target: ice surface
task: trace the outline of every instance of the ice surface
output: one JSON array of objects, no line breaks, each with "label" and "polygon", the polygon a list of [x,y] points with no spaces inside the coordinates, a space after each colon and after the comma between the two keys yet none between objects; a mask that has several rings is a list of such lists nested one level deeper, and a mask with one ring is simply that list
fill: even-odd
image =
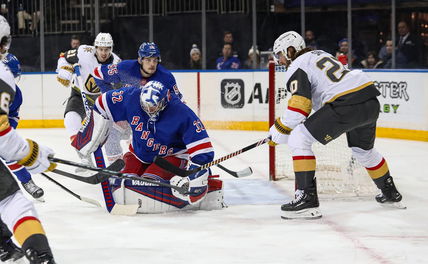
[{"label": "ice surface", "polygon": [[[373,199],[320,200],[323,218],[316,220],[284,220],[280,218],[280,205],[292,196],[292,182],[268,182],[268,146],[261,146],[223,163],[228,169],[238,170],[251,165],[254,175],[237,180],[214,166],[213,171],[220,174],[225,181],[225,198],[228,208],[214,211],[198,211],[134,216],[130,217],[109,215],[104,208],[98,208],[78,200],[39,175],[34,176],[34,181],[45,189],[45,203],[34,202],[38,211],[58,263],[62,264],[73,263],[151,263],[212,263],[219,264],[240,263],[244,264],[257,263],[427,263],[428,239],[428,208],[427,203],[428,177],[425,165],[428,159],[428,142],[422,142],[386,139],[377,139],[376,147],[386,158],[398,188],[402,193],[407,210],[381,208]],[[64,129],[19,129],[20,134],[54,148],[57,157],[78,161],[77,156],[71,147]],[[265,137],[265,132],[221,131],[209,131],[218,157],[244,147]],[[103,204],[101,188],[62,177],[51,173],[53,177],[80,195],[97,199]]]}]

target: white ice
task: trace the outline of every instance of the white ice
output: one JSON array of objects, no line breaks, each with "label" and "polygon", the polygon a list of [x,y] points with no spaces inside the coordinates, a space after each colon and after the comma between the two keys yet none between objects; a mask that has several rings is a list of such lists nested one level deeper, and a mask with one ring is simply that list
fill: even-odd
[{"label": "white ice", "polygon": [[[225,199],[229,207],[222,210],[170,213],[150,215],[116,216],[108,214],[106,210],[83,202],[70,195],[40,175],[34,176],[35,182],[45,189],[45,203],[34,202],[46,231],[57,262],[61,264],[72,263],[151,263],[214,263],[218,264],[241,263],[261,263],[428,263],[428,209],[427,204],[428,180],[425,163],[428,156],[428,142],[385,139],[377,139],[376,147],[387,159],[391,172],[408,208],[404,210],[382,208],[372,199],[352,199],[342,200],[320,199],[323,218],[316,220],[284,220],[280,218],[280,205],[292,197],[292,186],[281,181],[268,182],[268,146],[262,146],[223,163],[230,169],[238,170],[250,165],[255,173],[247,178],[236,179],[215,168],[225,181]],[[20,133],[54,149],[57,157],[78,161],[77,156],[71,147],[64,129],[19,129]],[[219,131],[211,130],[210,134],[218,157],[244,147],[265,137],[266,132]],[[80,195],[96,199],[103,203],[101,187],[90,185],[50,173],[50,175]]]}]

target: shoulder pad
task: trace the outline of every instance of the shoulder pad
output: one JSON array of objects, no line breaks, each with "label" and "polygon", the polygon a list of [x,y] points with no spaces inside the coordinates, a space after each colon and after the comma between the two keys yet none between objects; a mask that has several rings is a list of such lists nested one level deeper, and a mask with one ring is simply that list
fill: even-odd
[{"label": "shoulder pad", "polygon": [[71,64],[74,64],[79,62],[79,60],[77,54],[78,54],[77,49],[72,49],[74,50],[70,50],[64,53],[64,56],[67,62]]}]

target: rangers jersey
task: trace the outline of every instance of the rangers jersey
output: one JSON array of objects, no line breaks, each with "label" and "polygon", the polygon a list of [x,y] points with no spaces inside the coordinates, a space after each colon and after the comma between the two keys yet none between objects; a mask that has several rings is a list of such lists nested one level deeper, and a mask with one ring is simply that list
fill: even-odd
[{"label": "rangers jersey", "polygon": [[216,61],[216,68],[219,70],[236,69],[240,69],[241,65],[241,64],[240,60],[236,57],[230,57],[226,60],[225,61],[224,57],[219,57]]},{"label": "rangers jersey", "polygon": [[115,122],[126,120],[130,124],[132,131],[132,142],[130,149],[143,163],[152,163],[156,156],[177,155],[176,156],[183,159],[191,159],[192,163],[203,164],[213,161],[214,155],[214,151],[209,137],[201,121],[191,109],[168,91],[168,102],[166,106],[159,114],[156,121],[150,118],[143,110],[140,105],[140,97],[141,89],[138,87],[129,87],[116,90],[112,90],[98,97],[95,103],[94,110],[98,111],[103,116]]},{"label": "rangers jersey", "polygon": [[139,64],[138,60],[125,60],[117,64],[102,65],[94,69],[94,75],[96,83],[100,87],[102,92],[110,91],[113,87],[112,84],[121,83],[124,87],[135,86],[136,87],[144,85],[148,82],[153,80],[161,82],[170,91],[181,99],[182,95],[179,90],[175,79],[171,72],[158,63],[156,72],[148,78],[143,77],[140,70],[141,65]]},{"label": "rangers jersey", "polygon": [[[345,104],[357,103],[379,95],[379,93],[368,76],[360,70],[350,70],[330,54],[321,50],[315,50],[303,54],[296,58],[291,64],[285,74],[286,86],[288,90],[292,95],[288,102],[288,106],[281,118],[281,122],[287,127],[292,129],[304,120],[310,114],[312,110],[317,111],[326,103]],[[347,97],[347,100],[342,100]]]},{"label": "rangers jersey", "polygon": [[122,60],[117,55],[112,52],[111,56],[105,62],[101,63],[98,60],[95,53],[97,49],[93,46],[85,45],[81,45],[78,49],[70,50],[64,53],[61,53],[57,66],[57,71],[62,67],[72,67],[76,62],[81,66],[80,70],[84,88],[88,93],[92,94],[96,94],[100,92],[100,90],[95,81],[92,75],[94,68],[95,68],[103,64],[118,63]]}]

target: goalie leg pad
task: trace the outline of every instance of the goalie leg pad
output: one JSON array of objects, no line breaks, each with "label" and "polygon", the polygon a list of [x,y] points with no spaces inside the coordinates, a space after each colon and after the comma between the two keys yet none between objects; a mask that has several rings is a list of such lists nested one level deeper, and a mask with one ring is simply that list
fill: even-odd
[{"label": "goalie leg pad", "polygon": [[210,175],[208,182],[208,193],[203,200],[199,203],[191,205],[187,202],[177,198],[173,195],[170,188],[158,186],[153,186],[152,184],[130,179],[124,180],[120,179],[110,178],[110,183],[112,187],[113,195],[116,203],[128,205],[139,204],[138,213],[161,213],[186,210],[211,210],[220,209],[225,207],[223,200],[223,186],[222,181],[218,179],[218,175]]},{"label": "goalie leg pad", "polygon": [[107,138],[109,131],[110,126],[107,125],[107,120],[99,114],[97,112],[91,111],[89,118],[85,118],[83,126],[77,134],[72,140],[71,145],[77,149],[81,153],[85,156],[94,152],[98,147],[104,143]]},{"label": "goalie leg pad", "polygon": [[208,179],[208,192],[204,199],[198,204],[195,206],[191,205],[190,204],[189,209],[212,210],[222,209],[222,208],[226,207],[224,201],[223,184],[222,180],[219,179],[219,175],[210,175]]}]

